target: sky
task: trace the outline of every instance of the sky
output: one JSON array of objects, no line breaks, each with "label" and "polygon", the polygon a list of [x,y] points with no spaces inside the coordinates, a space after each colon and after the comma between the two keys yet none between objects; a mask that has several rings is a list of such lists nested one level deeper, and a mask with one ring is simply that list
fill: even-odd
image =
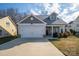
[{"label": "sky", "polygon": [[8,9],[9,8],[13,8],[18,9],[19,14],[20,13],[24,13],[28,14],[32,13],[36,15],[49,15],[53,12],[54,12],[58,13],[58,17],[59,17],[65,21],[68,22],[75,20],[76,18],[79,14],[79,4],[77,3],[0,3],[0,10]]}]

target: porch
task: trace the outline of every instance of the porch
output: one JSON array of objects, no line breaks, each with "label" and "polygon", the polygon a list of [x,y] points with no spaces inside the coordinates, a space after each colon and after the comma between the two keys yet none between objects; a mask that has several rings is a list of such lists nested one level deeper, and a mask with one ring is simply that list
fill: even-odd
[{"label": "porch", "polygon": [[50,26],[46,26],[46,33],[45,37],[47,37],[51,38],[52,36],[52,38],[58,36],[59,33],[64,33],[65,31],[65,27],[61,25],[48,25]]}]

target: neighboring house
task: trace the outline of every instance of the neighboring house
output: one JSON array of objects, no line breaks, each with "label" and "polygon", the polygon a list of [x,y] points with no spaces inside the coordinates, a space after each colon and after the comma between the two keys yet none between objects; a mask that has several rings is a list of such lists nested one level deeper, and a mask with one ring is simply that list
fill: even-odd
[{"label": "neighboring house", "polygon": [[71,22],[67,23],[66,28],[69,33],[71,29],[74,30],[74,29],[73,25],[74,27],[73,22],[72,20]]},{"label": "neighboring house", "polygon": [[10,35],[14,36],[17,35],[17,29],[15,24],[8,15],[7,17],[1,18],[0,21],[0,37],[10,36]]},{"label": "neighboring house", "polygon": [[7,30],[4,30],[1,26],[0,29],[0,38],[3,37],[10,36],[8,32],[5,31]]},{"label": "neighboring house", "polygon": [[69,23],[69,29],[76,30],[74,31],[79,32],[79,15],[75,20]]},{"label": "neighboring house", "polygon": [[[63,19],[58,18],[56,13],[53,12],[51,15],[47,16],[44,18],[43,16],[39,17],[40,16],[36,17],[35,15],[31,15],[27,17],[26,17],[18,23],[18,32],[21,36],[22,38],[27,37],[38,37],[49,36],[53,36],[53,33],[57,32],[58,33],[65,32],[65,28],[66,30],[65,26],[68,24],[62,20]],[[41,19],[42,18],[44,19]]]}]

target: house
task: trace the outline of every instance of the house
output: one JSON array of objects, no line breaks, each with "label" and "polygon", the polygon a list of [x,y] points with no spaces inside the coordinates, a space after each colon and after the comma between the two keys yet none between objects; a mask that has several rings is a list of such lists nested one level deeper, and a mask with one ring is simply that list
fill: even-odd
[{"label": "house", "polygon": [[0,38],[3,37],[10,36],[8,32],[1,27],[0,28]]},{"label": "house", "polygon": [[74,30],[73,25],[73,21],[72,21],[68,23],[67,22],[66,28],[69,33],[71,29]]},{"label": "house", "polygon": [[9,35],[16,36],[17,34],[17,29],[15,24],[8,15],[7,17],[1,18],[0,21],[0,37],[11,36]]},{"label": "house", "polygon": [[75,20],[70,22],[69,25],[69,29],[71,29],[77,32],[79,32],[79,15]]},{"label": "house", "polygon": [[[67,25],[66,22],[65,22],[61,19],[56,16],[58,16],[54,11],[52,14],[42,19],[34,15],[33,14],[26,17],[22,20],[19,22],[18,23],[18,33],[20,34],[22,38],[27,37],[25,38],[29,37],[27,38],[32,37],[38,37],[49,36],[53,36],[53,33],[57,32],[58,33],[65,32],[65,26]],[[43,16],[42,15],[42,17],[43,17]]]}]

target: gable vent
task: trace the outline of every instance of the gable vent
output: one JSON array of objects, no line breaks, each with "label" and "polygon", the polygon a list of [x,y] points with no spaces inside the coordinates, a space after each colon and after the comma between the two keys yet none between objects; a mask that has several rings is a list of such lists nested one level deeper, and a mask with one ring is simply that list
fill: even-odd
[{"label": "gable vent", "polygon": [[31,16],[30,20],[34,20],[33,16],[32,18]]}]

